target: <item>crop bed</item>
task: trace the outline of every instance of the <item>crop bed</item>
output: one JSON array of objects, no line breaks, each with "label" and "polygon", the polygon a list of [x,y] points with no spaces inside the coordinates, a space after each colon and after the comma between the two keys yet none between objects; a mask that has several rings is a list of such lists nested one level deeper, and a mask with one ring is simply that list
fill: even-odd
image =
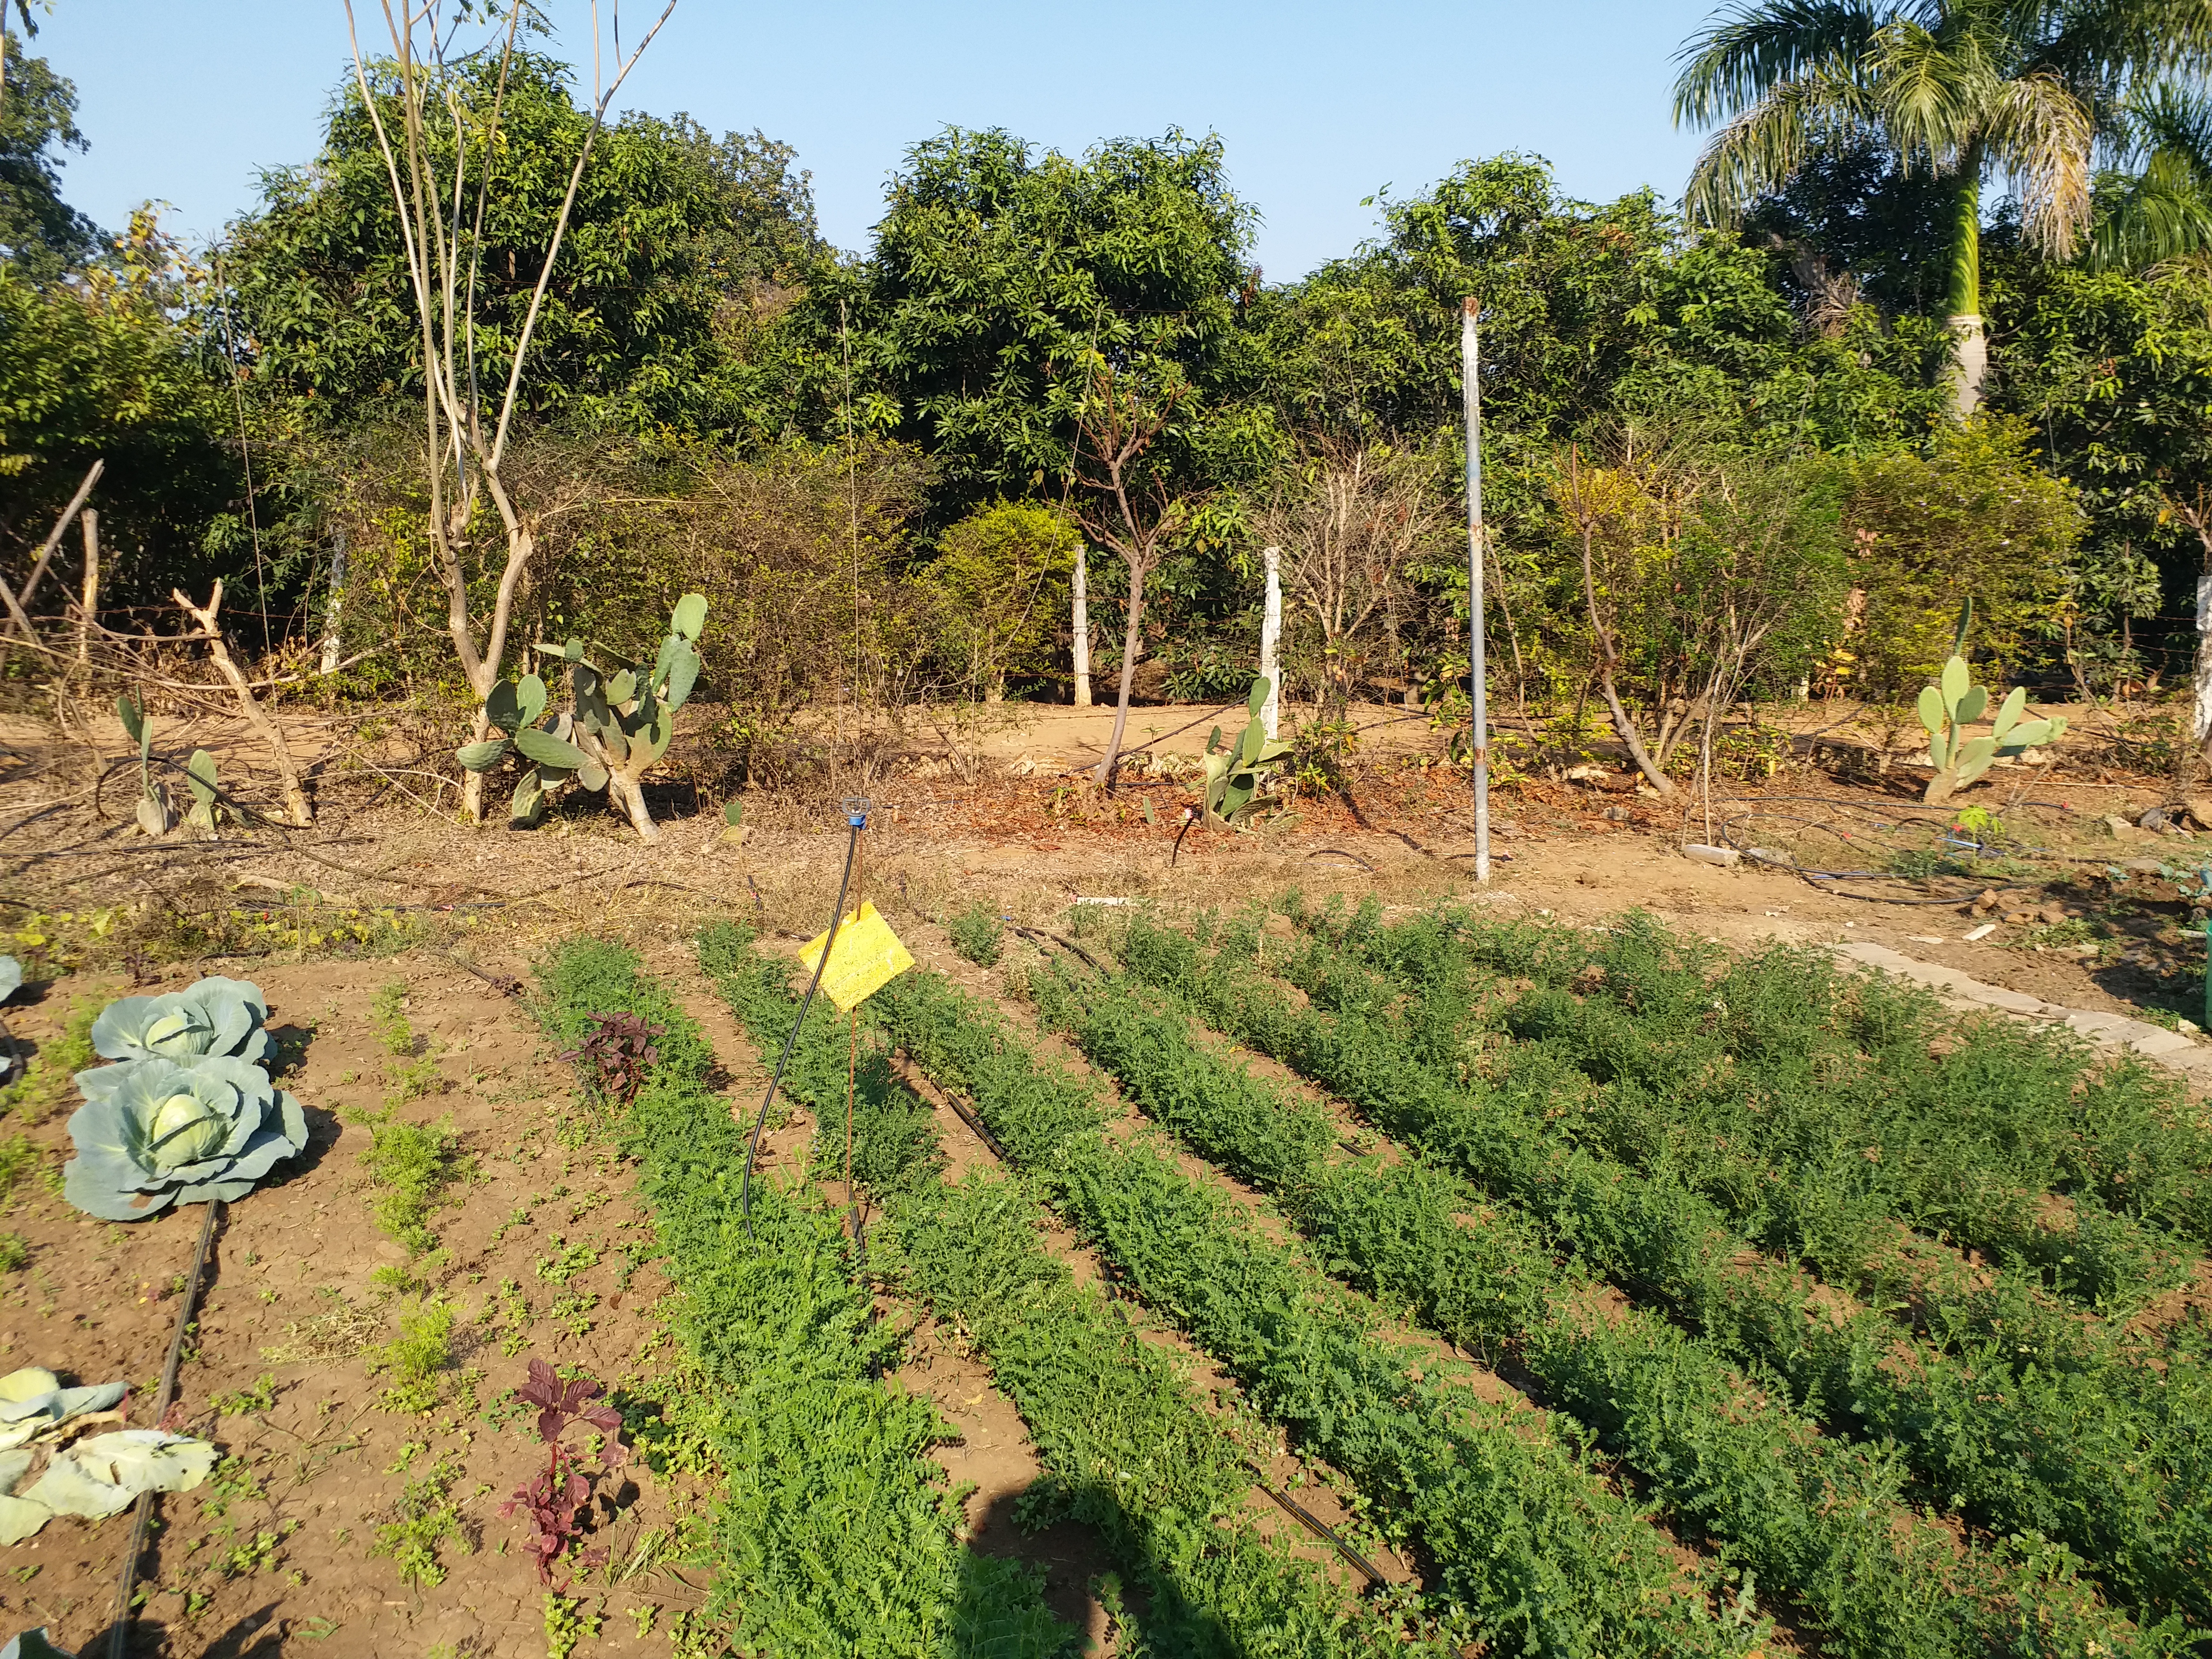
[{"label": "crop bed", "polygon": [[[755,1182],[750,1231],[736,1207],[744,1132],[708,1085],[711,1055],[666,993],[614,947],[568,946],[545,979],[564,1038],[590,1013],[638,1013],[672,1033],[619,1130],[667,1253],[691,1360],[720,1382],[716,1464],[730,1472],[713,1607],[739,1643],[783,1652],[1071,1651],[1030,1572],[964,1542],[957,1498],[926,1454],[947,1431],[927,1403],[882,1385],[913,1317],[951,1331],[1018,1410],[1042,1469],[1021,1520],[1088,1523],[1115,1565],[1113,1616],[1121,1651],[1249,1655],[1514,1650],[1547,1655],[1751,1655],[1783,1641],[1856,1658],[2194,1653],[2212,1627],[2204,1545],[2212,1535],[2212,1333],[2179,1288],[2202,1282],[2204,1126],[2162,1079],[2038,1033],[1956,1022],[1919,997],[1796,963],[1729,963],[1633,919],[1609,933],[1306,913],[1286,937],[1256,914],[1185,934],[1138,915],[1087,947],[1098,963],[1030,954],[997,976],[1036,1024],[922,970],[872,997],[857,1030],[821,1008],[800,1029],[784,1087],[823,1125],[805,1171]],[[1263,1462],[1287,1446],[1344,1492],[1343,1559],[1385,1541],[1414,1568],[1412,1583],[1370,1583],[1256,1501]],[[788,962],[727,924],[698,936],[701,967],[760,1048],[780,1046],[797,1015]],[[948,1175],[937,1121],[900,1063],[954,1097],[1003,1163]],[[1176,1334],[1226,1379],[1203,1388],[1160,1332]],[[852,1193],[838,1186],[852,1090]],[[1068,1236],[1107,1278],[1079,1284]]]}]

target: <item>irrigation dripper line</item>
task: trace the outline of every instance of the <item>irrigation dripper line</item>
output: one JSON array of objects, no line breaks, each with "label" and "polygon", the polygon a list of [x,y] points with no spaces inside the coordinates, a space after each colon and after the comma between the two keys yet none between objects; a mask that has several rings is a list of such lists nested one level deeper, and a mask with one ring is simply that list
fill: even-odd
[{"label": "irrigation dripper line", "polygon": [[1373,865],[1359,855],[1341,848],[1322,848],[1308,853],[1305,857],[1308,861],[1323,856],[1336,856],[1345,858],[1358,865],[1371,874],[1373,871]]},{"label": "irrigation dripper line", "polygon": [[1275,1491],[1257,1465],[1248,1462],[1246,1468],[1258,1478],[1260,1491],[1320,1538],[1328,1542],[1342,1559],[1367,1577],[1372,1585],[1385,1585],[1385,1577],[1342,1540],[1334,1530],[1285,1493]]},{"label": "irrigation dripper line", "polygon": [[[174,1395],[185,1338],[198,1297],[208,1255],[222,1200],[208,1200],[190,1276],[164,1368],[154,1418],[154,1427],[161,1429]],[[137,1499],[131,1541],[124,1562],[108,1650],[108,1659],[124,1659],[133,1620],[131,1601],[156,1494],[151,1490],[142,1492]]]},{"label": "irrigation dripper line", "polygon": [[1103,976],[1107,970],[1083,947],[1056,933],[1020,924],[1011,924],[1011,932],[1035,941],[1043,941],[1055,944],[1074,955],[1094,971]]},{"label": "irrigation dripper line", "polygon": [[866,798],[848,798],[842,804],[848,818],[848,847],[841,883],[822,952],[772,1077],[749,1140],[741,1190],[741,1213],[749,1239],[757,1237],[750,1218],[750,1181],[756,1164],[757,1144],[788,1061],[830,960],[843,914],[845,900],[850,885],[861,833],[865,828],[870,804]]}]

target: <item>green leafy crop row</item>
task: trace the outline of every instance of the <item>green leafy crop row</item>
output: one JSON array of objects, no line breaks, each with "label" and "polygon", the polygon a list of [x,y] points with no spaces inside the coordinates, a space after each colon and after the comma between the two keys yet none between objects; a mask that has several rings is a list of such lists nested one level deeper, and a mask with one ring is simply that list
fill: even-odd
[{"label": "green leafy crop row", "polygon": [[1723,1596],[1716,1574],[1680,1565],[1641,1511],[1591,1472],[1583,1447],[1540,1420],[1435,1375],[1432,1356],[1383,1334],[1376,1314],[1267,1237],[1216,1188],[1190,1176],[1146,1136],[1123,1141],[1105,1133],[1106,1108],[1095,1085],[1038,1060],[988,1007],[933,975],[908,974],[872,1000],[888,1031],[939,1081],[967,1095],[994,1135],[1133,1291],[1182,1328],[1237,1379],[1255,1407],[1356,1483],[1385,1529],[1419,1551],[1431,1586],[1466,1613],[1493,1650],[1565,1656],[1747,1653],[1765,1637],[1747,1594]]},{"label": "green leafy crop row", "polygon": [[[1864,1245],[1884,1222],[1899,1221],[2037,1273],[2063,1295],[2118,1307],[2187,1281],[2196,1246],[2212,1241],[2212,1136],[2178,1082],[2130,1058],[2102,1066],[2078,1038],[1998,1019],[1948,1018],[1925,992],[1874,975],[1844,975],[1826,953],[1779,944],[1739,962],[1634,913],[1606,935],[1489,923],[1456,914],[1381,928],[1372,909],[1322,928],[1402,982],[1464,1003],[1472,976],[1523,975],[1535,981],[1516,996],[1492,999],[1504,1034],[1601,1086],[1577,1091],[1569,1127],[1581,1139],[1641,1168],[1664,1164],[1780,1245],[1802,1237]],[[2063,1194],[2068,1215],[2054,1224],[2045,1194]]]},{"label": "green leafy crop row", "polygon": [[658,1060],[619,1126],[683,1301],[678,1334],[718,1394],[714,1439],[730,1483],[719,1515],[715,1611],[728,1620],[738,1653],[906,1659],[1059,1655],[1073,1634],[1048,1616],[1030,1570],[960,1547],[961,1507],[926,1451],[949,1432],[927,1401],[885,1388],[879,1375],[896,1357],[897,1338],[875,1322],[871,1296],[858,1284],[838,1220],[797,1192],[756,1181],[750,1235],[738,1214],[744,1136],[708,1083],[713,1058],[693,1024],[624,949],[587,940],[562,948],[541,973],[545,1023],[566,1046],[574,1046],[594,1013],[633,1012],[664,1027]]},{"label": "green leafy crop row", "polygon": [[[1040,1523],[1066,1516],[1097,1527],[1134,1591],[1130,1611],[1146,1650],[1167,1656],[1346,1656],[1383,1648],[1413,1656],[1452,1652],[1431,1633],[1393,1626],[1415,1609],[1386,1601],[1361,1607],[1332,1587],[1315,1567],[1260,1537],[1249,1510],[1249,1449],[1234,1419],[1210,1414],[1173,1354],[1141,1340],[1120,1306],[1095,1288],[1079,1287],[1042,1244],[1045,1209],[1022,1182],[975,1170],[955,1186],[936,1179],[934,1148],[922,1149],[911,1125],[934,1126],[926,1109],[890,1079],[877,1052],[863,1067],[854,1139],[856,1170],[866,1169],[890,1218],[874,1265],[974,1344],[1020,1413],[1045,1474],[1019,1504],[1024,1519]],[[781,965],[753,954],[740,930],[718,924],[700,938],[701,963],[757,1041],[781,1044],[797,1011]],[[828,1123],[844,1106],[848,1047],[841,1022],[817,1008],[795,1045],[786,1085]]]},{"label": "green leafy crop row", "polygon": [[[1039,1000],[1147,1113],[1234,1174],[1262,1185],[1342,1271],[1460,1343],[1506,1348],[1554,1405],[1574,1413],[1644,1476],[1681,1528],[1716,1536],[1728,1557],[1793,1596],[1808,1622],[1842,1654],[1963,1656],[2003,1645],[2030,1632],[2087,1650],[2138,1649],[2138,1634],[2075,1582],[2071,1553],[2034,1540],[1960,1552],[1942,1528],[1917,1519],[1907,1501],[1905,1474],[1893,1449],[1832,1438],[1731,1366],[1717,1352],[1643,1310],[1607,1310],[1599,1288],[1573,1266],[1559,1267],[1534,1229],[1512,1215],[1492,1216],[1480,1194],[1431,1165],[1337,1157],[1337,1126],[1322,1109],[1270,1085],[1193,1040],[1183,1019],[1152,1008],[1122,981],[1085,988],[1085,995],[1041,981]],[[1211,1006],[1249,991],[1229,964],[1202,960],[1188,939],[1136,920],[1123,945],[1124,959],[1194,1000]],[[2163,1632],[2138,1650],[2166,1647]]]},{"label": "green leafy crop row", "polygon": [[1218,957],[1200,969],[1188,939],[1139,925],[1124,946],[1132,969],[1184,995],[1212,1024],[1347,1099],[1376,1127],[1532,1216],[1549,1240],[1633,1295],[1666,1306],[1740,1363],[1774,1377],[1806,1412],[1869,1440],[1899,1442],[1919,1477],[1923,1501],[1963,1512],[1998,1531],[2061,1538],[2090,1559],[2117,1597],[2130,1606],[2206,1615],[2201,1570],[2212,1527],[2204,1477],[2212,1397],[2202,1355],[2177,1348],[2164,1376],[2100,1358],[2089,1333],[2075,1321],[2023,1318],[2017,1334],[1994,1316],[1978,1332],[1961,1323],[1917,1345],[1881,1314],[1841,1304],[1784,1265],[1744,1255],[1742,1237],[1713,1204],[1662,1174],[1643,1175],[1571,1143],[1545,1115],[1552,1093],[1514,1074],[1464,1077],[1417,1054],[1411,1018],[1366,1012],[1347,966],[1309,945],[1292,969],[1334,1013],[1303,1006]]}]

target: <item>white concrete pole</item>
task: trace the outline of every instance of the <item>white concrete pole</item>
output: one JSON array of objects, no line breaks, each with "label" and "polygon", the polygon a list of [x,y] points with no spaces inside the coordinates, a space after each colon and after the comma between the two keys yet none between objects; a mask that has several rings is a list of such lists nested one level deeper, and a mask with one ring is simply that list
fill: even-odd
[{"label": "white concrete pole", "polygon": [[342,655],[342,643],[339,626],[343,592],[347,579],[348,550],[347,532],[341,528],[337,533],[326,608],[326,630],[321,644],[320,672],[326,676],[335,672]]},{"label": "white concrete pole", "polygon": [[1087,607],[1087,549],[1079,541],[1073,574],[1072,639],[1073,676],[1073,705],[1079,708],[1091,707],[1090,638]]},{"label": "white concrete pole", "polygon": [[1475,837],[1475,877],[1478,884],[1486,884],[1491,877],[1488,802],[1486,647],[1478,333],[1479,301],[1470,295],[1463,302],[1462,331],[1463,402],[1466,427],[1466,472],[1468,544],[1472,785]]},{"label": "white concrete pole", "polygon": [[1282,604],[1280,578],[1280,549],[1270,545],[1261,550],[1265,573],[1265,593],[1260,644],[1259,674],[1269,683],[1267,693],[1260,714],[1267,737],[1273,741],[1279,736],[1280,677],[1279,647],[1282,623]]}]

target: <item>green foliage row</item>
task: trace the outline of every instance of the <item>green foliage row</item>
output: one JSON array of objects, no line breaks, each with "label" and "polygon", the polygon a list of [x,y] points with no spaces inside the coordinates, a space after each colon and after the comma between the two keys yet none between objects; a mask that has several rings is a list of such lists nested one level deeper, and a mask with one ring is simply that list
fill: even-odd
[{"label": "green foliage row", "polygon": [[2204,1501],[2202,1423],[2212,1419],[2212,1376],[2200,1357],[2212,1347],[2192,1324],[2162,1376],[2129,1363],[2093,1329],[2030,1298],[2016,1283],[1948,1303],[1932,1295],[1927,1342],[1911,1344],[1884,1313],[1838,1303],[1788,1266],[1743,1255],[1744,1238],[1719,1208],[1663,1171],[1644,1175],[1574,1143],[1547,1115],[1557,1103],[1547,1075],[1466,1077],[1423,1059],[1409,1033],[1419,1019],[1401,1007],[1379,1018],[1384,990],[1314,943],[1285,966],[1332,1013],[1297,1006],[1284,992],[1234,972],[1219,955],[1200,972],[1188,939],[1137,927],[1125,945],[1133,971],[1176,988],[1215,1025],[1347,1099],[1376,1127],[1531,1215],[1550,1240],[1636,1297],[1664,1305],[1743,1364],[1776,1379],[1807,1413],[1869,1441],[1895,1440],[1920,1478],[1922,1501],[1960,1510],[1995,1530],[2059,1538],[2083,1554],[2127,1604],[2207,1615],[2204,1589],[2195,1567],[2212,1525]]},{"label": "green foliage row", "polygon": [[541,969],[542,1013],[552,1035],[573,1047],[595,1012],[631,1012],[664,1027],[658,1062],[619,1126],[682,1299],[678,1335],[715,1396],[712,1439],[730,1484],[719,1510],[714,1612],[727,1620],[736,1650],[841,1658],[1060,1654],[1069,1633],[1043,1613],[1038,1587],[1026,1568],[960,1547],[961,1506],[926,1452],[948,1432],[927,1401],[885,1388],[880,1375],[897,1359],[897,1335],[878,1322],[836,1216],[774,1182],[753,1184],[750,1231],[739,1211],[744,1136],[709,1083],[714,1059],[694,1024],[621,946],[584,940],[566,945]]},{"label": "green foliage row", "polygon": [[[1642,1167],[1666,1167],[1742,1218],[1770,1248],[1870,1249],[1884,1227],[1900,1222],[2004,1262],[2033,1268],[2060,1293],[2115,1310],[2189,1279],[2196,1244],[2212,1240],[2212,1129],[2189,1110],[2182,1084],[2131,1057],[2099,1066],[2088,1045],[2069,1034],[1995,1019],[1948,1022],[1927,993],[1872,975],[1844,975],[1826,953],[1778,945],[1738,962],[1634,913],[1600,938],[1455,919],[1382,928],[1355,916],[1340,942],[1403,983],[1437,992],[1446,1006],[1464,1006],[1469,974],[1527,973],[1537,984],[1497,1004],[1496,1021],[1517,1045],[1566,1062],[1573,1099],[1559,1122],[1579,1139]],[[2064,1195],[2071,1224],[2046,1218],[2045,1194]],[[1453,1039],[1437,1026],[1439,1060]]]},{"label": "green foliage row", "polygon": [[[1137,1595],[1131,1613],[1147,1652],[1191,1656],[1352,1655],[1386,1640],[1407,1654],[1450,1651],[1425,1636],[1384,1628],[1373,1605],[1358,1613],[1310,1565],[1259,1536],[1248,1504],[1250,1426],[1211,1413],[1172,1352],[1142,1341],[1121,1307],[1094,1287],[1080,1286],[1042,1244],[1047,1211],[1025,1182],[975,1170],[955,1186],[935,1178],[939,1152],[929,1113],[890,1073],[872,1046],[855,1109],[854,1170],[888,1206],[888,1242],[875,1265],[971,1342],[1021,1413],[1044,1474],[1019,1502],[1022,1519],[1034,1525],[1067,1516],[1097,1528]],[[743,931],[717,923],[699,937],[701,963],[757,1042],[781,1046],[798,1011],[783,965],[754,954]],[[830,1124],[843,1106],[848,1042],[837,1017],[818,1008],[801,1032],[785,1076],[788,1091]]]},{"label": "green foliage row", "polygon": [[945,924],[955,950],[963,957],[986,969],[996,966],[1003,950],[1004,927],[996,908],[978,900],[949,919]]},{"label": "green foliage row", "polygon": [[[1716,1349],[1644,1310],[1604,1311],[1600,1287],[1576,1266],[1559,1267],[1535,1229],[1511,1211],[1495,1217],[1474,1189],[1427,1164],[1334,1158],[1337,1127],[1327,1112],[1194,1042],[1182,1018],[1161,1013],[1118,981],[1073,994],[1042,986],[1040,1001],[1146,1112],[1234,1175],[1262,1185],[1333,1263],[1385,1301],[1409,1304],[1421,1320],[1457,1344],[1508,1348],[1555,1406],[1573,1413],[1645,1478],[1683,1535],[1711,1534],[1763,1584],[1784,1590],[1837,1651],[1858,1656],[1977,1654],[2025,1632],[2065,1632],[2065,1642],[2130,1647],[2136,1634],[2076,1582],[2072,1553],[2038,1539],[1958,1553],[1943,1528],[1913,1515],[1903,1462],[1893,1449],[1824,1437],[1816,1425],[1732,1367]],[[1137,921],[1127,954],[1171,958],[1190,941]],[[1218,985],[1219,968],[1185,949],[1181,990],[1195,980]]]},{"label": "green foliage row", "polygon": [[1432,1589],[1456,1605],[1496,1650],[1558,1655],[1748,1653],[1765,1633],[1746,1591],[1729,1594],[1711,1568],[1686,1571],[1640,1509],[1596,1476],[1578,1439],[1431,1372],[1432,1357],[1383,1333],[1379,1315],[1267,1236],[1214,1187],[1184,1172],[1167,1149],[1145,1137],[1124,1141],[1105,1133],[1107,1110],[1097,1086],[1036,1057],[987,1006],[933,975],[908,974],[872,1000],[887,1030],[939,1082],[969,1096],[982,1122],[1128,1286],[1222,1363],[1261,1412],[1355,1483],[1385,1531],[1419,1550]]}]

